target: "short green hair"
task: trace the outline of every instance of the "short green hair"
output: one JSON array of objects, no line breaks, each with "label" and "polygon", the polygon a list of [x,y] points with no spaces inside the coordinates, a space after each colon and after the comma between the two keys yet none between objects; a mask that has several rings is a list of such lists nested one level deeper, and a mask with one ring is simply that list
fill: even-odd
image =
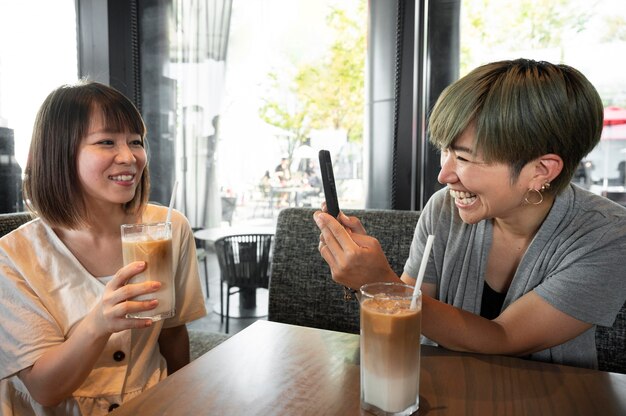
[{"label": "short green hair", "polygon": [[469,127],[475,128],[475,151],[481,151],[486,162],[498,162],[510,165],[512,182],[516,181],[523,167],[532,160],[549,153],[558,154],[563,160],[563,170],[551,183],[550,190],[558,194],[569,184],[580,162],[599,142],[603,124],[603,104],[597,91],[582,73],[569,66],[525,59],[518,59],[490,63],[477,68],[445,89],[434,106],[429,121],[429,141],[440,149],[447,149]]}]

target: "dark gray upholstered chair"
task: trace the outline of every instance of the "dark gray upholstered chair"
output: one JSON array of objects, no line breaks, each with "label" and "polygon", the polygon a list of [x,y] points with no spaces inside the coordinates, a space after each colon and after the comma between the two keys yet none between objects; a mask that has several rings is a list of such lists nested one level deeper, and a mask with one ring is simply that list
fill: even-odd
[{"label": "dark gray upholstered chair", "polygon": [[622,307],[612,327],[606,327],[598,326],[596,332],[596,344],[598,355],[598,359],[599,369],[604,371],[617,372],[626,374],[626,302]]},{"label": "dark gray upholstered chair", "polygon": [[5,235],[17,228],[21,225],[33,219],[33,217],[30,213],[24,212],[20,212],[18,213],[0,214],[0,237]]},{"label": "dark gray upholstered chair", "polygon": [[187,327],[188,331],[190,348],[190,356],[191,362],[210,350],[228,339],[231,335]]},{"label": "dark gray upholstered chair", "polygon": [[[344,301],[342,288],[331,280],[329,268],[318,253],[319,231],[312,218],[314,209],[302,208],[287,208],[280,212],[277,225],[269,291],[269,320],[292,324],[346,332],[359,333],[359,310],[356,300]],[[346,214],[355,215],[360,218],[368,233],[378,238],[392,267],[398,274],[402,272],[419,214],[415,212],[382,210],[346,210]],[[599,370],[626,373],[626,310],[623,306],[612,328],[598,327],[596,333],[596,343],[598,351]]]},{"label": "dark gray upholstered chair", "polygon": [[[313,216],[315,209],[303,208],[286,208],[279,213],[276,230],[269,292],[268,319],[272,321],[331,330],[354,333],[359,333],[359,308],[356,300],[344,301],[343,288],[332,281],[329,268],[318,252],[319,230],[314,223]],[[360,219],[368,233],[378,239],[393,269],[400,274],[406,260],[419,213],[414,211],[368,210],[345,210],[346,215],[355,215]]]}]

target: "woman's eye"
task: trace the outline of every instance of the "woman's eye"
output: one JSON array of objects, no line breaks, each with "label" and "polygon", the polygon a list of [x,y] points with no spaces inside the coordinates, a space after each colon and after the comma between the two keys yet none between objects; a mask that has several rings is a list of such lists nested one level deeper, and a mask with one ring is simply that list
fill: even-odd
[{"label": "woman's eye", "polygon": [[462,157],[458,156],[457,157],[456,159],[460,161],[467,162],[468,160]]},{"label": "woman's eye", "polygon": [[105,139],[101,140],[97,143],[104,145],[112,145],[114,143],[113,140],[108,139]]},{"label": "woman's eye", "polygon": [[144,144],[142,140],[134,140],[129,143],[133,146],[142,147],[144,147]]}]

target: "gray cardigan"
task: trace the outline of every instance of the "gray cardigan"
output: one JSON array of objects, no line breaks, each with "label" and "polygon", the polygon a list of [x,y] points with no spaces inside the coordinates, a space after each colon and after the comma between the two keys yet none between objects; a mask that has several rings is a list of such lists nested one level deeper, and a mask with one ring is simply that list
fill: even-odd
[{"label": "gray cardigan", "polygon": [[[522,259],[504,301],[503,309],[528,292],[532,290],[556,308],[578,319],[594,325],[591,329],[566,343],[532,354],[531,359],[597,369],[597,356],[595,340],[595,325],[611,326],[626,298],[626,286],[622,257],[626,252],[626,208],[571,184],[557,199]],[[480,313],[484,276],[492,235],[492,221],[485,220],[473,225],[463,223],[452,200],[446,187],[431,198],[420,217],[404,272],[416,277],[427,234],[435,234],[435,239],[424,281],[437,284],[437,295],[439,300],[476,314]]]}]

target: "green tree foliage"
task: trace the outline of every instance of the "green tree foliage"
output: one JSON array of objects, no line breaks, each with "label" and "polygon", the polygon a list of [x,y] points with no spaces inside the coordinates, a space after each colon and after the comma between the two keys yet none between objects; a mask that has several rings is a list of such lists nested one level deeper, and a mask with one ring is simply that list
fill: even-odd
[{"label": "green tree foliage", "polygon": [[583,0],[464,0],[461,7],[465,18],[461,20],[466,23],[462,27],[462,36],[464,40],[470,39],[474,41],[464,43],[461,52],[463,73],[479,64],[474,58],[474,50],[486,51],[531,50],[555,48],[561,50],[564,40],[584,30],[593,15],[595,1]]},{"label": "green tree foliage", "polygon": [[604,33],[601,40],[605,42],[626,41],[626,20],[621,16],[606,16],[606,24],[604,27]]},{"label": "green tree foliage", "polygon": [[346,129],[350,141],[362,141],[364,116],[364,76],[366,41],[364,26],[364,3],[362,3],[360,20],[350,16],[343,10],[334,10],[328,17],[329,26],[333,29],[336,34],[335,39],[325,60],[317,65],[304,65],[295,77],[301,96],[310,103],[311,121],[314,128],[321,129],[325,128],[340,129]]},{"label": "green tree foliage", "polygon": [[360,0],[357,14],[338,8],[333,9],[327,17],[327,25],[334,33],[333,41],[324,57],[316,62],[302,63],[297,65],[292,75],[280,75],[275,72],[268,74],[268,92],[258,114],[265,122],[289,133],[283,137],[287,140],[287,148],[290,158],[296,148],[307,140],[312,129],[343,129],[347,131],[348,139],[352,141],[362,141],[364,116],[364,88],[366,43],[365,0]]},{"label": "green tree foliage", "polygon": [[278,135],[278,137],[285,140],[287,145],[287,152],[291,161],[294,150],[299,146],[306,141],[311,131],[310,102],[306,100],[300,100],[299,97],[297,83],[292,80],[288,81],[283,81],[277,73],[273,72],[268,74],[269,88],[268,98],[263,99],[264,103],[259,109],[259,115],[262,120],[271,125],[285,132],[285,135]]}]

